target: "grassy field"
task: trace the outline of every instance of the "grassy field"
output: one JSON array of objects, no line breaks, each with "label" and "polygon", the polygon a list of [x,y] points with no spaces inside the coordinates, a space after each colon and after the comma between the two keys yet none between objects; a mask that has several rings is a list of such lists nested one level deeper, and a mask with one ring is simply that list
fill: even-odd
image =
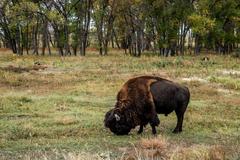
[{"label": "grassy field", "polygon": [[[110,56],[100,57],[94,53],[88,53],[86,57],[66,57],[62,58],[57,56],[27,56],[19,57],[6,52],[0,52],[0,159],[129,159],[133,158],[144,159],[157,159],[162,157],[166,159],[217,159],[240,159],[240,60],[227,56],[208,55],[210,61],[202,61],[202,56],[169,57],[145,56],[138,58],[130,57],[120,53],[110,52]],[[114,106],[116,94],[126,80],[138,75],[155,75],[164,77],[188,86],[191,92],[191,101],[184,120],[183,132],[177,135],[172,133],[176,123],[176,117],[174,112],[167,117],[160,115],[161,124],[157,129],[158,137],[152,136],[149,125],[142,135],[137,135],[137,128],[127,136],[115,136],[103,126],[104,113]],[[34,65],[35,61],[42,64],[38,66]]]}]

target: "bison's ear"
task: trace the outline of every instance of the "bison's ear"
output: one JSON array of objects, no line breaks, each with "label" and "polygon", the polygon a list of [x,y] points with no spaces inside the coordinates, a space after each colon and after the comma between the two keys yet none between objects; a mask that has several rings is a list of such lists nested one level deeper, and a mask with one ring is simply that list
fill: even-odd
[{"label": "bison's ear", "polygon": [[120,116],[116,114],[114,114],[114,118],[115,116],[116,121],[120,121]]}]

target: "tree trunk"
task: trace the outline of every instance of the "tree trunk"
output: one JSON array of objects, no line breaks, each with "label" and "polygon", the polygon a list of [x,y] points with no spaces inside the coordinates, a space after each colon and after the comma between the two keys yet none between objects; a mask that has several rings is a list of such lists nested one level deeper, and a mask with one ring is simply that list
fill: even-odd
[{"label": "tree trunk", "polygon": [[52,35],[48,34],[48,29],[47,32],[47,43],[49,55],[52,55],[51,50],[50,39],[51,41],[51,36]]},{"label": "tree trunk", "polygon": [[195,36],[195,48],[194,53],[197,55],[199,55],[201,47],[200,44],[200,37],[197,33]]},{"label": "tree trunk", "polygon": [[47,38],[47,31],[48,33],[47,28],[48,26],[46,21],[44,21],[43,24],[42,40],[42,55],[45,55],[45,51],[47,44],[48,39]]},{"label": "tree trunk", "polygon": [[68,21],[67,17],[65,17],[64,32],[64,42],[65,56],[67,55],[71,55],[71,52],[69,42],[69,34]]},{"label": "tree trunk", "polygon": [[33,54],[39,55],[37,54],[39,54],[38,49],[39,49],[38,36],[38,25],[39,25],[37,20],[37,24],[34,30],[34,36],[33,34],[34,38],[34,45],[33,43],[34,47],[33,46],[34,49]]},{"label": "tree trunk", "polygon": [[88,37],[90,26],[91,16],[92,0],[87,0],[86,4],[87,6],[87,8],[85,12],[84,21],[83,31],[82,35],[84,36],[81,36],[82,38],[80,46],[81,47],[80,50],[80,55],[85,56],[86,54],[86,50],[88,41]]},{"label": "tree trunk", "polygon": [[23,55],[23,53],[22,50],[23,52],[22,47],[22,33],[20,25],[18,23],[17,36],[17,54],[19,55]]},{"label": "tree trunk", "polygon": [[26,38],[26,52],[28,56],[29,53],[29,23],[28,25],[29,22],[27,20],[27,25]]}]

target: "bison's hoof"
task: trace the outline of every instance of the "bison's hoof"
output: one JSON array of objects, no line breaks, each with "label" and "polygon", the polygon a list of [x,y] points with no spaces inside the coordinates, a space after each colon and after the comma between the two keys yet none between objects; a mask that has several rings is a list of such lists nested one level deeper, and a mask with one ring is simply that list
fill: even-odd
[{"label": "bison's hoof", "polygon": [[173,133],[177,134],[178,133],[182,132],[182,130],[176,129],[174,129]]},{"label": "bison's hoof", "polygon": [[158,133],[156,131],[152,131],[152,134],[155,135]]}]

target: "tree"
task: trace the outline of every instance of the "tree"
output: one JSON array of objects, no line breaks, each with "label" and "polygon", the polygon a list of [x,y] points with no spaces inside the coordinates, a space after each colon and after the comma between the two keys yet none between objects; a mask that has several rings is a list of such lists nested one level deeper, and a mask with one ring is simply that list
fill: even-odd
[{"label": "tree", "polygon": [[118,5],[118,1],[116,0],[109,1],[107,0],[98,0],[100,1],[95,1],[94,6],[94,12],[93,17],[94,19],[97,32],[98,43],[99,53],[101,55],[107,55],[108,53],[108,45],[113,32],[113,26],[115,18],[115,12],[116,8]]},{"label": "tree", "polygon": [[24,50],[28,55],[32,49],[32,53],[38,55],[41,48],[41,55],[45,55],[46,49],[48,47],[48,54],[52,53],[51,48],[58,48],[58,54],[62,56],[71,55],[85,55],[87,46],[93,46],[93,42],[97,39],[97,46],[100,55],[107,55],[111,42],[113,47],[125,49],[125,53],[129,52],[130,55],[138,57],[146,50],[150,50],[163,56],[184,55],[187,45],[190,53],[194,44],[194,50],[196,54],[200,53],[202,47],[219,53],[228,54],[234,51],[239,46],[240,38],[240,2],[237,0],[172,0],[131,0],[127,1],[123,0],[2,0],[0,3],[0,45],[11,48],[14,54],[22,55]]}]

